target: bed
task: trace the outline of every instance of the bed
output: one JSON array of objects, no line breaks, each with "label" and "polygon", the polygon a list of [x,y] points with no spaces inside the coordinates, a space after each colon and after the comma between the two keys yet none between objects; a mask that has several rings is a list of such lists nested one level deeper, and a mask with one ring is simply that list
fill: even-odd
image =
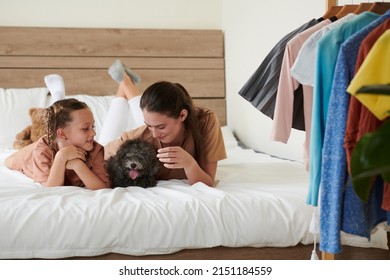
[{"label": "bed", "polygon": [[[0,27],[1,44],[0,51],[0,259],[52,259],[75,258],[116,259],[310,259],[316,237],[309,231],[314,209],[305,203],[307,190],[308,176],[301,163],[269,156],[243,147],[226,124],[223,32],[216,30],[169,30]],[[86,102],[94,113],[98,134],[116,87],[106,73],[108,65],[118,56],[142,77],[141,90],[151,83],[163,79],[180,82],[189,90],[197,105],[210,108],[216,112],[221,124],[228,155],[218,166],[216,188],[210,188],[200,183],[191,186],[184,180],[159,181],[156,187],[145,189],[134,187],[92,191],[71,186],[44,188],[18,172],[7,169],[3,164],[5,158],[15,151],[12,146],[15,135],[30,123],[27,110],[32,107],[46,107],[50,102],[50,93],[43,86],[43,76],[50,73],[58,73],[64,76],[67,94]],[[388,259],[386,233],[379,230],[370,241],[351,236],[344,236],[345,251],[340,258],[353,259]]]}]

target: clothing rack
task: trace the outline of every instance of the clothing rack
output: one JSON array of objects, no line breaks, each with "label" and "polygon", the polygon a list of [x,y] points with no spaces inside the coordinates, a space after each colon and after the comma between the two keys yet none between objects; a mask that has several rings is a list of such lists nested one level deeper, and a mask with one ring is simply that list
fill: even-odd
[{"label": "clothing rack", "polygon": [[[330,253],[323,251],[322,254],[322,260],[335,260],[335,254],[331,253]],[[338,0],[326,0],[326,8],[327,10],[331,7],[339,5],[338,4]],[[390,235],[390,234],[388,234],[388,239]],[[390,243],[389,239],[388,242],[389,243]]]}]

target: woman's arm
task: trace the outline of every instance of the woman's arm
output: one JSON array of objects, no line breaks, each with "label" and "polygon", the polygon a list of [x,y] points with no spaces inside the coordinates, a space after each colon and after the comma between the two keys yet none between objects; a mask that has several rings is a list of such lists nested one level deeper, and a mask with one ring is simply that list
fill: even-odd
[{"label": "woman's arm", "polygon": [[196,160],[186,151],[180,147],[176,146],[163,148],[158,150],[158,154],[157,156],[162,163],[163,161],[165,168],[175,169],[184,168],[189,184],[194,184],[198,182],[202,182],[208,186],[213,187],[217,168],[217,162],[208,164],[205,166],[204,170],[200,167]]},{"label": "woman's arm", "polygon": [[214,187],[215,181],[215,176],[217,168],[217,163],[211,163],[206,165],[204,169],[206,170],[204,170],[200,167],[196,161],[195,162],[196,165],[188,168],[185,168],[185,172],[190,183],[191,184],[193,184],[197,182],[202,182],[211,187]]}]

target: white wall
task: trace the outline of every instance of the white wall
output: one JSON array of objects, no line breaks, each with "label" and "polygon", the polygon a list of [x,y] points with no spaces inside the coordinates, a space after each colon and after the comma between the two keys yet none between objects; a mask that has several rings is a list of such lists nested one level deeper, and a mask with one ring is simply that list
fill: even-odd
[{"label": "white wall", "polygon": [[294,159],[299,161],[303,161],[303,150],[304,132],[293,130],[288,143],[284,144],[270,140],[272,125],[272,120],[260,112],[237,93],[261,63],[264,58],[279,40],[288,33],[313,18],[318,18],[325,13],[325,0],[308,1],[302,0],[286,1],[270,1],[246,0],[242,1],[226,0],[223,3],[223,27],[225,34],[227,95],[228,99],[228,125],[244,143],[251,148],[278,156]]},{"label": "white wall", "polygon": [[320,17],[325,11],[325,0],[296,0],[292,1],[286,0],[271,1],[257,0],[152,0],[52,0],[0,0],[1,13],[0,26],[30,26],[138,28],[217,29],[223,29],[225,34],[226,82],[228,108],[228,124],[240,139],[249,147],[268,153],[301,161],[303,152],[303,132],[294,131],[288,144],[279,143],[270,140],[272,121],[257,110],[248,102],[238,95],[239,90],[260,64],[263,59],[277,42],[286,34],[310,19]]}]

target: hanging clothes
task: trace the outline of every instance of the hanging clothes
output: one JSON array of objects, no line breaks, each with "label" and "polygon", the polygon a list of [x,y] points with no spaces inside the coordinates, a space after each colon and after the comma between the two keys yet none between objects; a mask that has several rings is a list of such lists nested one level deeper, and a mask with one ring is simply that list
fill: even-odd
[{"label": "hanging clothes", "polygon": [[[299,33],[311,27],[320,22],[318,19],[312,19],[284,36],[272,49],[265,58],[257,69],[252,75],[238,93],[264,114],[272,119],[273,119],[278,85],[280,73],[284,52],[287,42]],[[293,122],[293,127],[297,129],[304,130],[304,117],[302,112]],[[295,94],[299,98],[303,101],[302,88],[300,87]]]},{"label": "hanging clothes", "polygon": [[[312,105],[314,78],[317,47],[317,42],[329,31],[357,16],[354,14],[349,14],[344,17],[334,22],[335,18],[332,19],[332,22],[322,27],[307,38],[300,49],[298,54],[293,64],[290,69],[290,76],[303,86],[305,99],[306,98],[311,95],[311,99],[304,100],[305,122],[305,126],[306,134],[304,146],[304,157],[305,169],[309,171],[310,145],[311,126],[312,110]],[[274,139],[276,139],[275,135]]]},{"label": "hanging clothes", "polygon": [[[362,76],[356,76],[364,81],[353,79],[349,88],[354,85],[354,82],[359,82],[363,84],[367,82],[362,74],[369,70],[367,77],[372,79],[372,74],[375,73],[377,74],[374,80],[377,83],[389,83],[389,62],[390,55],[389,41],[390,17],[370,33],[362,43],[359,54],[357,65],[364,67],[358,69]],[[356,144],[364,134],[377,130],[384,122],[377,119],[368,108],[361,104],[352,94],[347,124],[349,125],[345,135],[345,145],[347,153],[347,163],[350,170],[350,160],[352,152]],[[390,212],[390,184],[386,182],[384,185],[384,191],[382,204],[382,208]],[[387,100],[386,106],[390,106],[390,104]],[[385,15],[390,15],[390,9],[389,11]]]},{"label": "hanging clothes", "polygon": [[[390,224],[390,212],[382,213],[387,209],[384,205],[385,197],[389,197],[389,191],[388,184],[384,184],[382,178],[378,176],[372,189],[368,203],[363,203],[356,195],[349,180],[345,188],[343,207],[341,229],[346,232],[369,238],[372,229],[379,223],[386,220],[388,225]],[[347,153],[347,158],[356,143],[366,132],[375,130],[379,127],[380,123],[368,109],[364,106],[352,95],[350,101],[347,125],[347,130],[344,143]],[[371,46],[375,43],[379,36],[378,32],[382,33],[389,28],[389,10],[384,15],[387,19],[380,25],[370,32],[361,43],[355,69],[355,74],[359,70],[360,66],[365,60],[367,55],[370,51]],[[388,61],[385,60],[385,56],[381,56],[387,67]],[[383,50],[389,51],[388,47]],[[351,119],[351,113],[353,116]]]},{"label": "hanging clothes", "polygon": [[[304,143],[304,156],[303,156],[306,169],[308,171],[308,156],[309,152],[311,117],[313,87],[310,86],[302,85],[295,79],[291,76],[290,69],[294,63],[302,46],[307,39],[314,33],[333,21],[329,19],[325,19],[317,24],[298,34],[288,41],[285,49],[281,68],[277,93],[275,107],[273,122],[273,127],[271,135],[271,140],[287,143],[293,126],[293,119],[297,118],[294,114],[303,110],[306,137]],[[297,104],[296,99],[294,93],[301,85],[302,87],[303,99],[303,104]]]},{"label": "hanging clothes", "polygon": [[322,159],[322,151],[330,96],[335,67],[340,46],[347,38],[367,25],[380,16],[371,12],[363,12],[354,18],[327,32],[318,42],[316,58],[316,63],[314,87],[313,99],[312,122],[310,141],[309,180],[309,193],[307,199],[307,203],[314,206],[318,206],[318,197],[321,177]]},{"label": "hanging clothes", "polygon": [[[381,222],[386,220],[386,212],[377,207],[378,203],[376,198],[381,195],[381,186],[383,189],[383,182],[378,181],[375,192],[378,195],[373,195],[369,205],[362,202],[351,190],[352,186],[349,181],[347,164],[345,151],[343,147],[349,108],[350,96],[347,92],[348,87],[355,74],[355,67],[359,51],[359,47],[368,34],[383,23],[390,17],[390,12],[378,18],[365,27],[350,36],[340,47],[333,79],[325,131],[322,159],[321,182],[320,225],[321,229],[320,238],[320,249],[327,252],[336,253],[341,253],[340,231],[366,237],[370,235],[371,230]],[[348,191],[344,190],[346,183]]]},{"label": "hanging clothes", "polygon": [[[347,130],[345,135],[345,139],[344,146],[346,150],[348,168],[350,171],[350,161],[352,152],[356,144],[361,137],[368,132],[375,131],[382,122],[375,117],[367,108],[352,95],[349,108],[347,126]],[[379,26],[370,32],[361,44],[356,64],[356,68],[359,69],[364,60],[377,40],[384,32],[390,28],[390,19],[387,19]],[[384,16],[388,15],[390,11],[383,15]]]},{"label": "hanging clothes", "polygon": [[384,95],[374,95],[372,94],[368,95],[362,94],[356,95],[356,93],[363,85],[378,84],[390,84],[390,57],[386,51],[390,47],[388,31],[386,31],[385,34],[380,37],[370,52],[359,70],[356,74],[347,91],[352,94],[376,116],[379,120],[383,120],[390,116],[389,112],[390,108],[390,96]]},{"label": "hanging clothes", "polygon": [[314,86],[314,78],[316,63],[317,44],[320,39],[329,31],[358,16],[354,14],[349,14],[344,17],[335,21],[319,30],[311,35],[304,43],[300,50],[296,59],[293,65],[290,70],[291,76],[297,80],[300,83],[304,85]]}]

